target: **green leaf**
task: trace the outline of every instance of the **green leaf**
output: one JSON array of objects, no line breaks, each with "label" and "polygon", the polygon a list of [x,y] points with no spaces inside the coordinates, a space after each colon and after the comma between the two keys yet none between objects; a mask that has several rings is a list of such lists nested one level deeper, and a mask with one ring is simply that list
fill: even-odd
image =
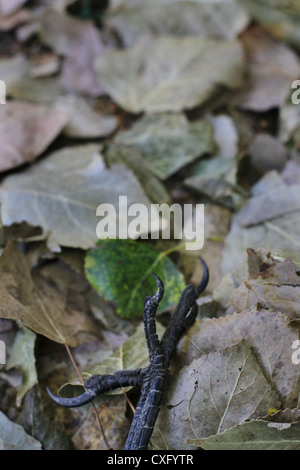
[{"label": "green leaf", "polygon": [[98,241],[98,248],[89,252],[85,260],[85,270],[87,278],[93,287],[106,299],[116,303],[116,312],[123,318],[142,317],[145,296],[152,295],[156,292],[156,282],[149,273],[153,272],[161,278],[165,287],[165,294],[158,311],[164,311],[167,307],[174,306],[178,301],[181,293],[185,286],[185,282],[183,276],[176,268],[172,261],[154,247],[150,245],[141,243],[131,240],[108,240]]},{"label": "green leaf", "polygon": [[41,450],[41,443],[35,439],[25,432],[23,428],[19,425],[9,420],[4,413],[0,410],[0,450]]},{"label": "green leaf", "polygon": [[272,423],[256,420],[236,426],[220,434],[214,435],[204,439],[192,439],[188,442],[195,446],[200,447],[206,450],[300,450],[300,440],[299,436],[300,428],[300,423],[287,424],[287,426],[280,429]]},{"label": "green leaf", "polygon": [[104,89],[118,105],[129,112],[136,113],[143,111],[150,113],[170,111],[174,112],[192,108],[208,100],[217,90],[221,85],[233,89],[240,86],[243,80],[244,62],[243,50],[237,41],[223,41],[205,40],[195,37],[170,37],[140,40],[134,48],[127,50],[109,51],[98,58],[95,65]]}]

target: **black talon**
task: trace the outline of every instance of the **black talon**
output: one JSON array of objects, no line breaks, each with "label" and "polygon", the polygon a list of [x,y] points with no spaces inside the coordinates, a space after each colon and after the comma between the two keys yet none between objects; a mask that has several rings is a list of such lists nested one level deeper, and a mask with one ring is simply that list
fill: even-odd
[{"label": "black talon", "polygon": [[207,266],[204,260],[200,257],[199,258],[203,267],[203,274],[202,279],[200,283],[196,288],[197,295],[199,296],[204,290],[206,288],[209,281],[209,271]]},{"label": "black talon", "polygon": [[156,280],[157,290],[154,296],[146,296],[143,319],[146,339],[149,355],[150,364],[143,369],[125,370],[118,371],[111,375],[93,375],[85,383],[86,391],[80,396],[73,398],[61,398],[56,396],[47,388],[48,394],[57,404],[67,407],[78,407],[91,401],[99,394],[122,387],[141,386],[141,394],[125,445],[125,450],[146,450],[154,427],[159,410],[164,387],[168,374],[171,357],[176,348],[179,339],[182,334],[195,320],[197,313],[196,299],[207,286],[209,279],[209,273],[206,263],[200,258],[203,268],[203,276],[201,282],[196,288],[190,285],[185,288],[161,340],[157,336],[156,329],[155,316],[158,305],[164,294],[164,284],[157,275],[151,273]]},{"label": "black talon", "polygon": [[59,397],[53,394],[49,388],[47,386],[47,392],[51,399],[56,403],[64,407],[78,407],[88,403],[92,401],[96,396],[96,392],[91,389],[87,389],[84,393],[78,396],[79,397],[69,398]]},{"label": "black talon", "polygon": [[157,302],[158,303],[162,300],[164,293],[164,285],[162,281],[156,274],[152,273],[151,274],[156,280],[157,287],[157,291],[155,295],[153,297]]}]

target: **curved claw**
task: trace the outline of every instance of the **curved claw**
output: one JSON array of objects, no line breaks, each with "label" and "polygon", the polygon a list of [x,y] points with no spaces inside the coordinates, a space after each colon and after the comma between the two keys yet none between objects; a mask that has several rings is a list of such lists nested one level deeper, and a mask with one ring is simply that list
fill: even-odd
[{"label": "curved claw", "polygon": [[200,283],[196,288],[196,291],[198,296],[203,292],[207,285],[209,281],[209,271],[207,266],[204,260],[200,257],[199,258],[203,267],[203,275],[202,279]]},{"label": "curved claw", "polygon": [[64,407],[78,407],[90,402],[91,401],[96,397],[96,392],[91,389],[88,389],[82,394],[77,397],[71,398],[67,398],[59,397],[53,394],[49,388],[47,386],[47,392],[51,399],[56,403]]},{"label": "curved claw", "polygon": [[162,281],[156,274],[152,273],[150,274],[156,279],[157,289],[156,293],[153,297],[157,302],[158,303],[162,300],[164,293],[164,285]]}]

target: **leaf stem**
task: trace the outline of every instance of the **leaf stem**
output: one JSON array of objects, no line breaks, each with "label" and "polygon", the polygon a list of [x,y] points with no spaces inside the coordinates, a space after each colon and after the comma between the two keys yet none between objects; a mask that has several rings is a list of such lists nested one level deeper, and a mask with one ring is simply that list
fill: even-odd
[{"label": "leaf stem", "polygon": [[[105,434],[105,432],[101,421],[95,405],[92,401],[92,405],[96,420],[98,423],[104,442],[107,448],[107,450],[113,450]],[[63,343],[67,351],[69,357],[84,388],[86,389],[84,385],[84,381],[80,372],[67,343]]]}]

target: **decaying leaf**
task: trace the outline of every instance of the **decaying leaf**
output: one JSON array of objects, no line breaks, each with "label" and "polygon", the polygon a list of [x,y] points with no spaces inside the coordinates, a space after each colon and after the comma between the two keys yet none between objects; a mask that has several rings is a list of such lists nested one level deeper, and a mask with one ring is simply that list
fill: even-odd
[{"label": "decaying leaf", "polygon": [[293,450],[299,450],[300,446],[299,431],[300,427],[300,423],[294,423],[283,428],[279,429],[266,422],[259,420],[253,420],[231,428],[222,433],[202,439],[191,439],[188,443],[206,450]]},{"label": "decaying leaf", "polygon": [[7,103],[5,106],[0,106],[0,145],[1,149],[0,166],[0,171],[5,171],[20,165],[24,163],[32,161],[43,152],[62,130],[68,121],[68,116],[63,112],[43,106],[22,102],[15,101]]},{"label": "decaying leaf", "polygon": [[137,146],[131,146],[119,144],[113,144],[107,147],[107,151],[104,153],[109,166],[113,163],[122,163],[129,167],[133,171],[140,183],[149,199],[155,203],[165,203],[169,202],[170,198],[168,193],[164,186],[157,176],[154,175],[149,169],[147,161],[139,150]]},{"label": "decaying leaf", "polygon": [[44,450],[70,450],[74,449],[71,439],[67,437],[67,435],[46,416],[43,406],[40,392],[38,388],[33,388],[27,395],[25,401],[21,417],[21,421],[25,431],[31,434],[36,439],[41,442]]},{"label": "decaying leaf", "polygon": [[0,413],[0,450],[42,450],[41,443],[35,439],[25,432],[23,428],[19,425],[9,420],[1,410]]},{"label": "decaying leaf", "polygon": [[291,83],[299,76],[300,70],[300,62],[296,54],[284,44],[275,41],[267,35],[262,30],[258,29],[247,34],[242,38],[249,57],[249,82],[245,90],[235,97],[235,101],[240,107],[258,112],[262,112],[278,106],[282,105],[290,94],[291,90]]},{"label": "decaying leaf", "polygon": [[93,325],[84,313],[75,310],[66,303],[66,298],[60,292],[49,285],[40,277],[34,281],[32,278],[25,256],[18,252],[14,244],[8,244],[4,250],[0,259],[0,296],[1,300],[0,311],[0,316],[4,318],[17,319],[37,333],[41,334],[59,343],[66,343],[72,346],[78,345],[78,340],[77,336],[81,331],[85,331],[89,332],[93,331]]},{"label": "decaying leaf", "polygon": [[63,88],[69,91],[79,92],[93,96],[99,96],[103,91],[94,68],[93,63],[96,58],[101,55],[104,47],[101,40],[99,32],[92,22],[88,21],[82,21],[64,13],[58,12],[53,10],[49,10],[42,16],[39,32],[42,41],[53,48],[58,53],[66,56],[61,77],[61,81]]},{"label": "decaying leaf", "polygon": [[287,258],[283,263],[273,263],[269,266],[264,266],[262,271],[243,283],[235,292],[231,301],[232,305],[237,311],[241,311],[246,308],[250,308],[258,304],[265,308],[272,310],[277,310],[290,316],[294,320],[300,318],[300,277],[297,275],[296,268],[291,259]]},{"label": "decaying leaf", "polygon": [[65,97],[60,97],[55,104],[55,108],[68,115],[69,120],[63,132],[69,137],[82,138],[93,138],[106,136],[112,133],[115,129],[117,125],[117,119],[113,116],[108,116],[97,112],[90,107],[86,101],[74,96],[67,96]]},{"label": "decaying leaf", "polygon": [[181,349],[184,353],[184,359],[188,363],[202,355],[229,347],[243,340],[247,343],[269,382],[279,393],[284,406],[292,407],[297,406],[300,386],[299,377],[299,366],[292,362],[293,351],[292,346],[293,342],[298,339],[298,330],[290,325],[290,317],[278,311],[259,310],[254,308],[216,319],[204,319],[197,321],[189,330],[181,345]]},{"label": "decaying leaf", "polygon": [[43,161],[19,175],[10,176],[5,179],[0,190],[1,210],[3,222],[7,225],[24,221],[33,226],[41,226],[51,248],[59,251],[58,245],[72,247],[89,248],[97,242],[96,226],[100,219],[96,216],[96,209],[101,204],[107,203],[111,204],[117,209],[119,205],[119,195],[127,195],[128,206],[136,202],[143,204],[148,208],[150,203],[132,172],[123,165],[115,165],[110,168],[106,168],[99,150],[99,145],[91,144],[67,148],[56,152]]},{"label": "decaying leaf", "polygon": [[233,0],[229,2],[222,0],[212,2],[208,2],[188,1],[190,2],[174,1],[148,0],[146,4],[143,0],[124,2],[120,9],[112,7],[112,11],[107,14],[104,22],[116,30],[122,39],[123,43],[128,47],[132,46],[143,34],[162,34],[191,35],[209,38],[213,38],[234,39],[246,26],[248,22],[248,15],[243,7]]},{"label": "decaying leaf", "polygon": [[264,248],[271,251],[276,250],[281,250],[297,254],[300,246],[299,236],[300,228],[300,184],[290,185],[286,184],[281,176],[277,172],[273,171],[266,174],[257,184],[252,187],[252,196],[243,206],[240,211],[233,218],[230,230],[225,242],[225,248],[223,254],[222,269],[224,274],[231,272],[242,262],[246,262],[247,258],[247,248],[251,247],[254,249]]},{"label": "decaying leaf", "polygon": [[237,424],[241,424],[246,420],[267,414],[269,408],[279,406],[278,398],[267,381],[261,369],[249,348],[244,341],[230,348],[208,354],[196,359],[173,379],[164,398],[164,406],[160,413],[153,436],[151,440],[155,448],[166,449],[192,449],[186,442],[191,439],[206,437],[221,433]]},{"label": "decaying leaf", "polygon": [[26,394],[37,382],[37,375],[35,363],[34,349],[36,337],[35,333],[27,328],[18,331],[14,340],[14,342],[10,350],[10,356],[6,367],[7,369],[18,368],[22,374],[22,383],[20,388],[17,393],[17,406],[20,406],[22,399]]},{"label": "decaying leaf", "polygon": [[216,147],[213,138],[213,129],[208,121],[201,120],[190,123],[183,114],[169,114],[163,113],[158,116],[154,115],[146,116],[133,125],[130,130],[121,132],[117,135],[116,142],[125,145],[136,147],[140,150],[148,167],[155,175],[161,179],[165,179],[180,169],[202,155],[215,152]]},{"label": "decaying leaf", "polygon": [[96,62],[96,67],[102,84],[105,90],[119,106],[132,113],[137,113],[144,111],[149,113],[170,111],[174,112],[192,108],[206,101],[216,90],[220,85],[233,89],[241,86],[244,67],[244,60],[243,51],[239,43],[235,41],[226,42],[200,39],[196,37],[161,37],[155,40],[141,40],[133,49],[122,51],[113,51],[103,54]]}]

